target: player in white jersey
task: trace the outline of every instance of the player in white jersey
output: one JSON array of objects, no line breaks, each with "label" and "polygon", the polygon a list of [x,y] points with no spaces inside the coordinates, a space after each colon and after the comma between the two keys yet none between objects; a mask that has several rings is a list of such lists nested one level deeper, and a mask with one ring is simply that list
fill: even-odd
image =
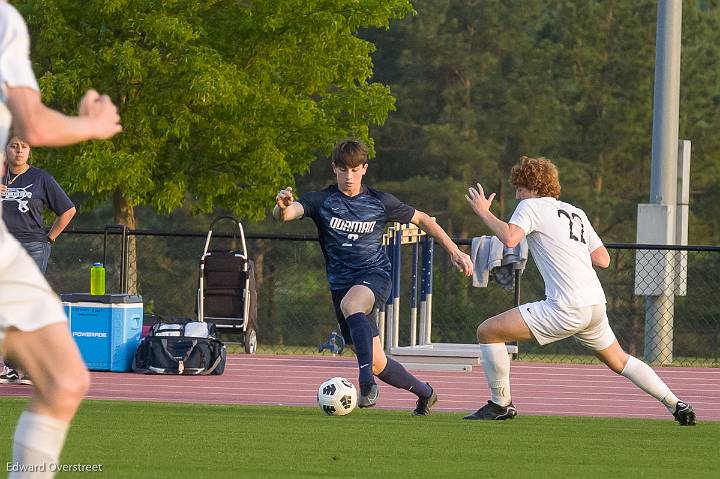
[{"label": "player in white jersey", "polygon": [[[65,316],[60,302],[33,261],[0,221],[0,347],[7,358],[33,378],[34,395],[18,422],[13,441],[13,458],[7,469],[10,478],[50,477],[54,475],[50,465],[58,461],[69,425],[89,386],[89,375],[78,350],[69,333]],[[80,103],[78,116],[70,117],[46,107],[42,102],[29,57],[29,38],[25,22],[15,8],[0,0],[0,145],[6,144],[12,119],[16,134],[35,146],[54,146],[67,145],[90,139],[106,139],[121,131],[117,109],[107,96],[101,96],[93,90],[87,92]],[[0,162],[0,178],[4,172],[4,156]]]},{"label": "player in white jersey", "polygon": [[469,189],[466,198],[472,208],[505,246],[514,247],[524,238],[544,280],[546,300],[524,304],[482,322],[477,329],[477,338],[481,348],[483,369],[491,392],[491,400],[477,411],[463,418],[474,420],[493,420],[512,419],[517,413],[510,394],[510,362],[504,342],[535,339],[541,346],[573,335],[613,371],[626,377],[643,390],[664,404],[681,425],[696,425],[695,413],[691,405],[679,400],[648,365],[625,352],[616,339],[607,319],[604,291],[592,266],[608,267],[611,258],[584,212],[570,204],[559,201],[560,185],[556,166],[548,159],[522,157],[519,163],[512,168],[510,182],[516,189],[516,198],[520,201],[508,224],[497,218],[490,210],[495,193],[486,198],[481,184]]}]

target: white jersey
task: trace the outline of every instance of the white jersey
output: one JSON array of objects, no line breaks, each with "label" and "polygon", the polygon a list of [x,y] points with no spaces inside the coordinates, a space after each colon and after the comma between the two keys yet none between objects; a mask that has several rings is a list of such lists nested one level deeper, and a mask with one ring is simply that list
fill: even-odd
[{"label": "white jersey", "polygon": [[548,300],[555,302],[562,306],[579,307],[605,303],[606,299],[601,285],[591,261],[590,253],[602,245],[601,241],[584,212],[570,204],[548,197],[525,199],[519,203],[509,222],[523,229],[526,235],[529,249],[545,283],[545,293]]},{"label": "white jersey", "polygon": [[[0,173],[4,172],[5,150],[11,124],[11,115],[5,103],[7,86],[16,87],[27,87],[39,91],[38,84],[31,66],[29,55],[30,51],[30,42],[26,24],[19,12],[12,6],[0,0]],[[12,258],[16,253],[18,246],[6,229],[4,222],[0,220],[0,268]]]},{"label": "white jersey", "polygon": [[10,125],[10,115],[5,104],[7,86],[16,87],[27,87],[39,91],[38,83],[33,72],[29,55],[30,51],[30,42],[27,27],[22,17],[16,9],[4,1],[0,1],[0,81],[2,105],[0,115],[0,144],[4,150]]}]

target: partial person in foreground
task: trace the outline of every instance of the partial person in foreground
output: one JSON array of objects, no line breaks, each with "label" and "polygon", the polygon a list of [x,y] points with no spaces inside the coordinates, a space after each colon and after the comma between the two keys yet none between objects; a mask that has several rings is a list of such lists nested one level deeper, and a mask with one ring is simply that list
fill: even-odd
[{"label": "partial person in foreground", "polygon": [[[32,399],[20,417],[14,434],[12,462],[7,465],[10,478],[45,478],[54,476],[50,464],[57,464],[70,423],[89,386],[89,374],[68,329],[67,321],[58,297],[51,289],[35,263],[7,229],[4,222],[0,222],[0,348],[10,361],[33,378],[34,388]],[[78,116],[70,117],[46,107],[42,102],[29,57],[29,38],[26,25],[21,15],[4,0],[0,0],[0,143],[6,145],[12,120],[16,134],[34,146],[61,146],[91,139],[106,139],[121,131],[117,109],[107,96],[101,96],[93,90],[86,92],[80,103]],[[2,158],[0,175],[6,175]]]},{"label": "partial person in foreground", "polygon": [[[6,160],[6,171],[0,183],[0,202],[3,202],[2,217],[8,230],[18,241],[35,262],[42,273],[46,273],[52,246],[71,221],[76,212],[76,208],[68,196],[49,172],[30,164],[32,149],[28,143],[16,135],[12,135],[5,148]],[[0,383],[10,383],[31,384],[29,376],[13,368],[11,364],[5,363],[0,376]],[[43,216],[45,209],[52,211],[56,217],[50,229],[46,231]]]},{"label": "partial person in foreground", "polygon": [[395,196],[363,185],[362,180],[368,168],[368,149],[361,141],[346,140],[339,143],[332,152],[332,167],[337,183],[320,191],[307,193],[294,202],[292,188],[286,188],[277,194],[273,215],[277,220],[288,221],[309,217],[315,222],[320,238],[320,245],[326,260],[326,271],[339,326],[346,343],[352,345],[358,360],[360,392],[358,400],[358,407],[373,407],[378,399],[378,389],[373,376],[395,387],[407,390],[418,396],[416,407],[412,414],[416,416],[426,416],[437,400],[437,395],[430,385],[417,379],[399,363],[385,355],[376,322],[368,317],[376,307],[384,304],[390,294],[391,284],[391,264],[383,249],[382,238],[387,222],[413,223],[437,240],[448,253],[454,265],[467,276],[472,275],[472,263],[470,257],[460,250],[443,229],[427,214],[399,201]]},{"label": "partial person in foreground", "polygon": [[520,340],[536,340],[541,346],[562,339],[573,336],[613,371],[626,377],[641,389],[661,402],[681,425],[696,425],[696,417],[692,405],[678,399],[669,388],[647,364],[625,352],[619,344],[609,324],[604,292],[593,266],[605,268],[610,265],[610,256],[584,212],[573,205],[559,201],[560,185],[557,167],[545,158],[522,157],[519,163],[512,168],[510,180],[520,201],[508,224],[497,218],[490,210],[495,193],[486,198],[481,184],[469,189],[466,198],[473,210],[506,247],[515,247],[525,236],[530,251],[545,283],[545,300],[524,304],[486,320],[477,327],[477,337],[482,353],[482,364],[492,398],[477,411],[463,418],[473,420],[496,420],[511,419],[518,414],[510,393],[510,360],[504,342]]}]

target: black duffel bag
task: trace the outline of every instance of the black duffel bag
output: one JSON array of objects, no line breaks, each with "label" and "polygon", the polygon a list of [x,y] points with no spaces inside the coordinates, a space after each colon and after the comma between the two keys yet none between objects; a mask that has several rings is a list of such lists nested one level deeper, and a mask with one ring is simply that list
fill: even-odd
[{"label": "black duffel bag", "polygon": [[135,372],[147,374],[190,375],[221,375],[224,371],[226,360],[226,349],[223,343],[214,337],[214,325],[210,323],[201,323],[190,321],[183,324],[158,323],[153,326],[148,336],[142,339],[134,357],[132,368]]}]

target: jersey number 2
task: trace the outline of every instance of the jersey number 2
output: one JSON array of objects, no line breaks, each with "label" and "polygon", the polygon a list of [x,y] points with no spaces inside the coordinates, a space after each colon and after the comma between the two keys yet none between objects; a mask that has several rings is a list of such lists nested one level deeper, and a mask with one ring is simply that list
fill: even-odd
[{"label": "jersey number 2", "polygon": [[[569,235],[570,239],[584,243],[586,243],[584,236],[584,224],[581,217],[575,213],[569,214],[564,210],[561,209],[557,211],[559,217],[565,216],[569,223]],[[580,237],[575,236],[573,232],[573,228],[575,224],[575,220],[579,221],[580,227]]]},{"label": "jersey number 2", "polygon": [[[355,234],[349,234],[347,235],[348,241],[356,241],[358,238],[359,240],[359,235]],[[352,247],[353,245],[353,243],[347,242],[342,244],[343,247]]]}]

